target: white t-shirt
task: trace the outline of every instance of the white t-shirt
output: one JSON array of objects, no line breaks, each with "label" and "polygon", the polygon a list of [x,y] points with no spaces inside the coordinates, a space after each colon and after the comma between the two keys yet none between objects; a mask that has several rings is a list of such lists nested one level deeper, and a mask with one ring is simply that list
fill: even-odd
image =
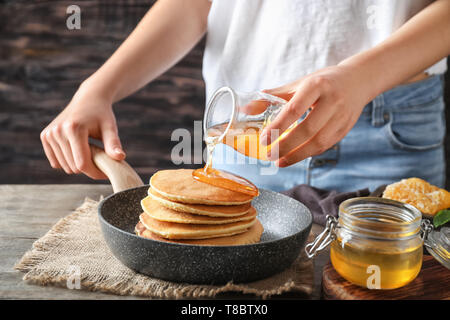
[{"label": "white t-shirt", "polygon": [[[388,37],[409,19],[432,2],[432,0],[214,0],[209,13],[207,39],[203,63],[203,74],[206,84],[207,100],[217,88],[227,85],[239,91],[251,91],[276,87],[295,80],[302,76],[328,66],[335,65],[350,56],[373,47]],[[431,74],[437,74],[446,72],[446,58],[425,71]]]}]

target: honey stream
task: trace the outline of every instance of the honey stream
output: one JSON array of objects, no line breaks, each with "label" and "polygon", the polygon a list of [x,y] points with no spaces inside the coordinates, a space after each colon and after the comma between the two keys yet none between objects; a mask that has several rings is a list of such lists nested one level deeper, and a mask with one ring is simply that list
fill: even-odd
[{"label": "honey stream", "polygon": [[[261,144],[260,134],[266,125],[265,121],[250,121],[230,127],[226,134],[222,140],[219,139],[225,130],[227,124],[223,124],[214,126],[207,130],[205,142],[206,142],[208,159],[204,168],[197,169],[193,173],[194,178],[200,181],[226,189],[234,191],[240,192],[254,196],[258,196],[258,190],[256,186],[245,178],[220,170],[212,168],[212,154],[216,145],[222,142],[248,157],[255,158],[261,160],[268,161],[269,159],[267,155],[271,150],[273,143],[266,146]],[[275,140],[282,139],[296,125],[294,124]]]},{"label": "honey stream", "polygon": [[206,132],[207,136],[205,140],[207,148],[207,162],[204,168],[197,169],[193,173],[194,178],[200,181],[219,187],[230,190],[247,194],[253,196],[257,196],[259,192],[256,186],[245,178],[236,175],[228,172],[212,168],[212,156],[215,146],[220,143],[226,144],[244,155],[262,160],[267,160],[267,151],[270,150],[270,146],[262,146],[260,143],[260,134],[264,125],[264,122],[250,122],[237,127],[231,127],[228,131],[224,138],[220,141],[220,137],[225,130],[226,124],[219,125],[211,128]]}]

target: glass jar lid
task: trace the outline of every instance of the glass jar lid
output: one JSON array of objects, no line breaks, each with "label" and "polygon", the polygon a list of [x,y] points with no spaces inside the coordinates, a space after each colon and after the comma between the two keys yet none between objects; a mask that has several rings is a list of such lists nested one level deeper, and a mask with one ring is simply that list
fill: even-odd
[{"label": "glass jar lid", "polygon": [[450,227],[443,226],[438,230],[433,230],[429,233],[427,238],[424,239],[424,244],[428,252],[438,261],[447,268],[450,269]]},{"label": "glass jar lid", "polygon": [[411,205],[388,199],[373,197],[355,197],[342,202],[339,207],[339,217],[338,222],[341,228],[348,233],[356,235],[360,237],[387,240],[401,240],[419,236],[422,216],[421,212]]}]

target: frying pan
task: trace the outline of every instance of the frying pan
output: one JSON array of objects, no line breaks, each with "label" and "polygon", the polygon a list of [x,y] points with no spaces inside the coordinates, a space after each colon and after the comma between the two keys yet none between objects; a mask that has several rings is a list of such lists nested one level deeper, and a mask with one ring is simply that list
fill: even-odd
[{"label": "frying pan", "polygon": [[99,220],[104,238],[113,255],[126,266],[137,272],[157,278],[171,281],[201,284],[222,284],[231,281],[235,283],[249,282],[265,278],[282,271],[292,264],[304,246],[312,225],[312,216],[309,210],[301,203],[284,195],[272,191],[260,189],[260,194],[252,203],[264,228],[260,243],[232,246],[207,246],[172,243],[143,238],[135,235],[134,228],[142,212],[140,201],[146,196],[149,185],[145,185],[133,169],[124,161],[116,161],[108,157],[104,151],[92,145],[91,147],[94,162],[108,177],[115,193],[102,200],[98,209]]}]

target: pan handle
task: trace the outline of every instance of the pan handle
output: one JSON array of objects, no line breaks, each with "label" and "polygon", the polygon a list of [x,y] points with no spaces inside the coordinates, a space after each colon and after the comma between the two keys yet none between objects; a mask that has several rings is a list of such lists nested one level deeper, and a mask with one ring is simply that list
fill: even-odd
[{"label": "pan handle", "polygon": [[127,189],[144,185],[143,181],[135,171],[127,162],[123,161],[118,161],[111,158],[101,149],[93,145],[90,145],[91,153],[93,160],[95,164],[108,178],[112,186],[114,193]]}]

